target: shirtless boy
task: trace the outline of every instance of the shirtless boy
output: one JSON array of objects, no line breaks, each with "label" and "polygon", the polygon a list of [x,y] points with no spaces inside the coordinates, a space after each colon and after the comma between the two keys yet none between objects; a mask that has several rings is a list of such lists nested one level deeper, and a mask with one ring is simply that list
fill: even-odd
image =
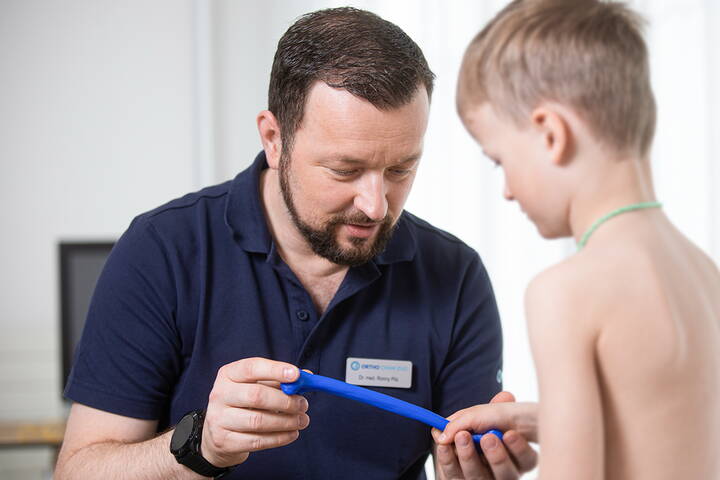
[{"label": "shirtless boy", "polygon": [[[655,103],[649,82],[648,57],[639,18],[624,5],[593,0],[517,0],[508,5],[473,41],[465,54],[458,86],[458,110],[468,130],[505,175],[505,198],[516,201],[544,238],[573,237],[578,243],[578,253],[538,275],[526,290],[526,314],[539,383],[538,432],[541,479],[653,479],[720,479],[720,273],[711,260],[670,222],[654,194],[649,158],[655,123]],[[468,430],[483,431],[490,427],[519,429],[533,439],[531,405],[509,404],[502,406],[478,406],[455,413],[438,444],[449,445]],[[473,478],[473,463],[480,460],[456,443],[457,456],[464,475]]]}]

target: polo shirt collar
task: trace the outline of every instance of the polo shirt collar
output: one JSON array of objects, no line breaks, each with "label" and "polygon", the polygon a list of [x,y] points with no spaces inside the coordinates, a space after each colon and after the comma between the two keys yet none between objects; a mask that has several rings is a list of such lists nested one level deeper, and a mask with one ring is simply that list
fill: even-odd
[{"label": "polo shirt collar", "polygon": [[[260,195],[260,175],[268,166],[264,151],[260,151],[250,167],[238,174],[231,183],[226,207],[225,218],[226,223],[243,249],[250,252],[270,254],[273,240],[268,228]],[[412,260],[415,256],[416,246],[416,239],[408,224],[408,214],[403,212],[396,226],[394,233],[384,251],[373,259],[374,263],[380,265]]]},{"label": "polo shirt collar", "polygon": [[265,154],[262,150],[256,157],[250,167],[239,173],[231,183],[227,201],[225,217],[226,223],[232,231],[234,236],[244,250],[251,252],[268,254],[271,249],[272,240],[265,217],[260,194],[260,178],[262,171],[268,168]]}]

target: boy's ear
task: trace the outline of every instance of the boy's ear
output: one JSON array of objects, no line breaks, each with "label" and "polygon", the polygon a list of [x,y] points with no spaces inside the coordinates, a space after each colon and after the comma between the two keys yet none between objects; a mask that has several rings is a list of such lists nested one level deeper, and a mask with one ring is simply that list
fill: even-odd
[{"label": "boy's ear", "polygon": [[274,169],[278,169],[282,150],[282,143],[280,127],[276,118],[272,112],[265,110],[259,113],[256,119],[258,130],[269,168]]},{"label": "boy's ear", "polygon": [[555,165],[560,166],[564,165],[569,162],[571,157],[570,153],[571,149],[572,133],[570,126],[567,120],[559,110],[546,105],[542,105],[532,111],[531,118],[532,124],[542,137],[542,143],[550,157],[551,162]]}]

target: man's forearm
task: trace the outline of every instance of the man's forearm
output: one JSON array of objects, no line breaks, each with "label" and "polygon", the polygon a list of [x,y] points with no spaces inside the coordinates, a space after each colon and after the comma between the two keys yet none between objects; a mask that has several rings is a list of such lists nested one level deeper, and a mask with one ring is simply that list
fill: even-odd
[{"label": "man's forearm", "polygon": [[71,479],[103,479],[163,480],[167,479],[184,480],[202,480],[207,478],[193,472],[186,467],[177,463],[169,448],[172,430],[152,439],[137,443],[106,442],[91,444],[76,451],[67,453],[67,458],[62,458],[62,453],[54,478],[58,480]]}]

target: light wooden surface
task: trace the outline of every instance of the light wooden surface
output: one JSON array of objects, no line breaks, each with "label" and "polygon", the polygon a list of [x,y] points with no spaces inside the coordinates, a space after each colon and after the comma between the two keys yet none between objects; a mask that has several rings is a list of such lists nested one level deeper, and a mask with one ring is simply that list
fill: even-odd
[{"label": "light wooden surface", "polygon": [[65,429],[65,421],[16,421],[12,422],[4,421],[0,421],[0,447],[44,445],[51,446],[59,446],[62,442]]}]

